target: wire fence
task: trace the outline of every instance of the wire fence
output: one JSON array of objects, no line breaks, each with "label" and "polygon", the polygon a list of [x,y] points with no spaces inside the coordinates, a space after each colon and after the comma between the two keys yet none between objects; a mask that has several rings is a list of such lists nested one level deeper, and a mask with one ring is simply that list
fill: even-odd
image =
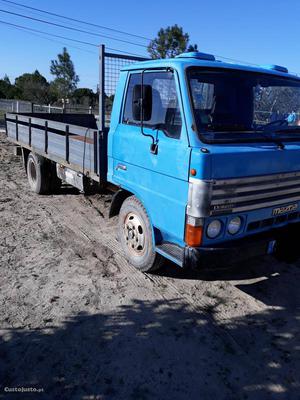
[{"label": "wire fence", "polygon": [[5,113],[10,112],[23,113],[32,112],[32,103],[30,102],[22,101],[18,100],[0,99],[0,126],[2,129],[5,125]]},{"label": "wire fence", "polygon": [[1,99],[0,100],[0,111],[5,112],[15,112],[19,113],[24,112],[32,112],[32,103],[30,102],[17,100]]},{"label": "wire fence", "polygon": [[64,113],[87,114],[94,114],[97,119],[99,111],[98,105],[94,106],[84,106],[80,105],[66,104],[63,106],[55,106],[50,104],[46,105],[42,104],[37,104],[30,102],[20,100],[8,99],[0,99],[0,127],[4,127],[5,123],[5,113],[13,112],[14,113]]},{"label": "wire fence", "polygon": [[98,107],[94,106],[88,106],[88,107],[80,105],[71,105],[67,104],[64,106],[59,106],[47,105],[33,104],[32,112],[35,113],[67,113],[72,113],[89,114],[93,114],[97,115],[98,113]]}]

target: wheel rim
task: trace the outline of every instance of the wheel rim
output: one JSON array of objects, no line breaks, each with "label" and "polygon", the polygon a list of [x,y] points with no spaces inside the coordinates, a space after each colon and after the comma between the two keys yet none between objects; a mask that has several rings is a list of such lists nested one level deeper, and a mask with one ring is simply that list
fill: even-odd
[{"label": "wheel rim", "polygon": [[31,179],[33,183],[35,183],[37,179],[37,176],[36,167],[33,161],[31,160],[30,159],[29,166],[29,173],[30,179]]},{"label": "wheel rim", "polygon": [[135,256],[142,256],[146,250],[145,229],[143,222],[139,216],[132,212],[126,215],[124,223],[124,229],[123,231],[125,242],[130,253]]}]

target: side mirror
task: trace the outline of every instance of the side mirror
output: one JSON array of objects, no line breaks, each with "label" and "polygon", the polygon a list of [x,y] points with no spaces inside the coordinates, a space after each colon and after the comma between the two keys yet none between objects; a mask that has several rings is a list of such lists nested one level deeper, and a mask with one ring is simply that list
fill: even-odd
[{"label": "side mirror", "polygon": [[142,85],[136,85],[133,87],[132,106],[132,114],[135,121],[142,121],[142,111],[143,113],[143,121],[150,121],[152,114],[152,89],[151,85],[143,85],[143,94],[142,91]]}]

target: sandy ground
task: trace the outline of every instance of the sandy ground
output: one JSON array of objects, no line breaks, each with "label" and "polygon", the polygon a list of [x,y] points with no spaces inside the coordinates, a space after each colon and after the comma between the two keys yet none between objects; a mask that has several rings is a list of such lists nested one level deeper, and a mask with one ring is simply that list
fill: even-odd
[{"label": "sandy ground", "polygon": [[[39,196],[30,192],[20,158],[13,155],[12,148],[1,134],[0,140],[0,398],[31,399],[173,399],[225,400],[232,399],[300,399],[300,315],[299,266],[275,262],[272,258],[253,260],[221,272],[189,274],[168,262],[163,271],[155,275],[139,273],[126,263],[120,252],[115,234],[116,220],[107,220],[110,196],[98,194],[86,197],[75,190],[64,188],[59,195]],[[43,392],[27,394],[8,393],[6,389],[22,387]]]}]

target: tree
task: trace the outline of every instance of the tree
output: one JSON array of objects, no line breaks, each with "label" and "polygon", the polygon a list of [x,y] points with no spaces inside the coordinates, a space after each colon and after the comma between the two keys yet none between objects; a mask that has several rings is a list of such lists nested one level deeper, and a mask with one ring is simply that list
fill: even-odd
[{"label": "tree", "polygon": [[0,79],[0,98],[9,99],[15,99],[20,98],[20,91],[15,85],[11,84],[10,80],[6,74],[3,79]]},{"label": "tree", "polygon": [[3,79],[0,79],[0,98],[6,98],[4,99],[10,98],[11,90],[12,90],[12,86],[10,81],[7,75],[5,75]]},{"label": "tree", "polygon": [[18,91],[20,99],[37,103],[43,104],[48,103],[49,99],[49,84],[46,78],[40,74],[38,70],[33,73],[25,73],[15,79],[15,87]]},{"label": "tree", "polygon": [[189,34],[183,32],[183,28],[176,25],[169,26],[165,29],[161,28],[158,33],[157,37],[151,41],[147,48],[150,55],[152,59],[167,58],[172,58],[186,51],[197,51],[198,47],[196,44],[194,45],[189,44]]},{"label": "tree", "polygon": [[51,84],[51,91],[57,95],[60,98],[64,99],[70,97],[76,88],[79,81],[79,78],[75,71],[75,68],[70,56],[65,46],[62,53],[57,55],[58,60],[51,60],[50,73],[56,77]]},{"label": "tree", "polygon": [[72,98],[74,103],[86,106],[93,106],[96,104],[98,97],[96,93],[94,93],[92,89],[86,88],[77,88],[73,93]]}]

